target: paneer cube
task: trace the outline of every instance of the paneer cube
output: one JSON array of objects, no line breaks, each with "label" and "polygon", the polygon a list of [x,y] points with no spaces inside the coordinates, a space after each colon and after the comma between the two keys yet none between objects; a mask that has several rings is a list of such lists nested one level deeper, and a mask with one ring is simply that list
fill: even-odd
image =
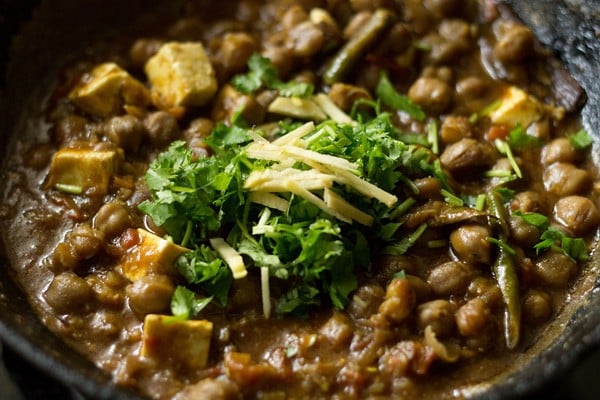
[{"label": "paneer cube", "polygon": [[142,229],[137,230],[140,239],[139,244],[133,247],[123,258],[121,264],[122,272],[129,280],[134,281],[151,274],[155,274],[172,275],[176,274],[175,266],[175,261],[180,255],[190,250],[185,248]]},{"label": "paneer cube", "polygon": [[118,114],[124,105],[131,105],[140,107],[144,107],[150,103],[150,94],[147,88],[140,82],[131,76],[124,70],[114,63],[105,63],[97,66],[70,92],[69,97],[79,108],[92,115],[101,117],[105,117]]},{"label": "paneer cube", "polygon": [[170,42],[163,45],[157,53],[146,62],[145,71],[152,86],[151,90],[152,100],[157,107],[167,109],[179,107],[200,106],[204,105],[215,95],[218,85],[212,65],[201,43],[186,43]]},{"label": "paneer cube", "polygon": [[490,112],[490,118],[494,124],[502,124],[511,127],[519,125],[526,129],[532,122],[538,121],[543,116],[544,110],[543,105],[534,98],[530,96],[524,91],[511,85],[505,92],[500,100],[501,104],[498,108]]},{"label": "paneer cube", "polygon": [[155,359],[160,363],[175,364],[189,370],[192,370],[205,367],[208,359],[213,324],[206,320],[172,320],[170,316],[151,314],[147,314],[144,321],[141,355]]},{"label": "paneer cube", "polygon": [[75,194],[103,195],[107,193],[111,177],[117,168],[119,158],[117,152],[112,150],[100,151],[96,151],[92,149],[85,149],[65,148],[56,152],[53,157],[51,164],[47,183],[47,187]]}]

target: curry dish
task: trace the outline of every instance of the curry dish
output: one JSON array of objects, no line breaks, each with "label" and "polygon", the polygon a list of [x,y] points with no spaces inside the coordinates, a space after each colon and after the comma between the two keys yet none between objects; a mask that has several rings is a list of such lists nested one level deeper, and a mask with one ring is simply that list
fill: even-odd
[{"label": "curry dish", "polygon": [[571,298],[572,289],[593,252],[598,225],[598,172],[591,159],[592,135],[581,128],[578,114],[581,92],[528,29],[493,1],[427,0],[247,0],[218,2],[191,0],[172,2],[172,12],[142,20],[120,35],[92,45],[65,67],[40,110],[39,130],[33,140],[16,140],[5,164],[0,214],[4,242],[22,252],[12,266],[45,325],[124,386],[129,386],[154,399],[415,398],[461,397],[460,387],[494,377],[515,355],[533,345]]}]

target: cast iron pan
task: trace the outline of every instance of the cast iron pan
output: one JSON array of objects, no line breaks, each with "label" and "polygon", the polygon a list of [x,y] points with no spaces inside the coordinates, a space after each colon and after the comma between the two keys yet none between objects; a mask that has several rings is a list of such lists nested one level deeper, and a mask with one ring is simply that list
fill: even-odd
[{"label": "cast iron pan", "polygon": [[[26,124],[26,116],[32,114],[50,86],[61,64],[82,49],[96,37],[105,35],[124,26],[136,15],[156,5],[157,1],[75,0],[43,1],[33,13],[33,17],[13,39],[8,61],[0,71],[7,71],[0,81],[0,148],[3,156],[11,141]],[[520,18],[533,29],[541,42],[554,52],[587,93],[588,100],[583,110],[583,125],[595,138],[593,161],[600,163],[600,0],[505,0]],[[583,278],[591,289],[582,301],[567,307],[543,340],[527,351],[527,355],[510,370],[493,380],[474,386],[464,395],[477,399],[502,399],[518,397],[538,389],[579,361],[587,351],[600,345],[600,257],[597,250]],[[0,338],[8,347],[49,375],[93,399],[141,399],[139,394],[115,386],[108,375],[98,369],[82,356],[68,348],[62,341],[45,328],[34,313],[13,279],[5,245],[0,245]]]}]

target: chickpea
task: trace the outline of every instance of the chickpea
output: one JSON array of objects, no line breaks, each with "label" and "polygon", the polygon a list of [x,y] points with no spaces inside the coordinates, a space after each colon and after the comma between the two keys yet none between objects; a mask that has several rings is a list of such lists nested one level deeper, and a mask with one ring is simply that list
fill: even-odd
[{"label": "chickpea", "polygon": [[536,277],[543,283],[553,287],[566,287],[571,279],[577,271],[577,264],[569,257],[561,252],[555,251],[549,251],[541,256],[534,265],[533,270]]},{"label": "chickpea", "polygon": [[309,21],[305,21],[288,30],[288,35],[287,46],[292,49],[293,53],[296,57],[302,58],[311,57],[320,52],[325,44],[325,36],[322,30],[315,24]]},{"label": "chickpea", "polygon": [[156,146],[163,146],[174,140],[179,136],[180,132],[176,117],[165,111],[158,111],[150,114],[144,119],[143,123],[146,128],[151,143]]},{"label": "chickpea", "polygon": [[540,236],[540,232],[538,228],[528,223],[522,218],[518,216],[511,216],[509,219],[511,237],[520,245],[527,248],[532,246],[539,241]]},{"label": "chickpea", "polygon": [[450,235],[450,242],[453,250],[460,259],[468,262],[489,264],[491,260],[491,245],[487,238],[491,236],[490,229],[485,226],[473,224],[468,224],[460,227],[453,231]]},{"label": "chickpea", "polygon": [[561,137],[553,140],[542,148],[541,157],[542,164],[548,165],[557,162],[562,162],[573,163],[579,161],[581,157],[579,153],[570,143],[568,138]]},{"label": "chickpea", "polygon": [[236,32],[232,33],[226,33],[223,37],[216,55],[215,60],[217,64],[221,69],[219,76],[225,78],[237,73],[242,72],[245,68],[249,58],[257,49],[257,44],[255,39],[247,33],[243,32]]},{"label": "chickpea", "polygon": [[534,54],[534,37],[532,31],[528,28],[519,24],[512,24],[504,27],[504,31],[501,35],[493,50],[494,56],[500,61],[504,63],[518,63]]},{"label": "chickpea", "polygon": [[87,224],[81,224],[74,228],[67,236],[66,241],[70,247],[72,253],[77,260],[86,260],[91,258],[97,254],[101,248],[103,243],[104,237],[103,233]]},{"label": "chickpea", "polygon": [[75,312],[79,312],[85,309],[92,299],[93,293],[92,289],[88,283],[82,278],[71,272],[65,272],[56,276],[48,287],[43,296],[47,303],[55,310],[59,313],[64,314]]},{"label": "chickpea", "polygon": [[143,137],[147,130],[139,119],[130,115],[113,117],[104,124],[104,131],[107,138],[116,145],[128,151],[134,152],[138,150]]},{"label": "chickpea", "polygon": [[93,220],[93,227],[104,233],[106,237],[111,238],[119,235],[128,228],[133,227],[133,221],[131,216],[127,207],[119,203],[113,202],[103,205],[97,212]]},{"label": "chickpea", "polygon": [[417,322],[419,329],[424,329],[430,325],[434,333],[439,337],[443,337],[451,335],[455,329],[454,313],[456,312],[456,305],[446,300],[438,299],[421,304],[417,308]]},{"label": "chickpea", "polygon": [[491,309],[502,302],[502,294],[496,282],[492,279],[484,277],[476,277],[471,283],[468,288],[468,293],[472,296],[478,297],[482,299]]},{"label": "chickpea", "polygon": [[440,137],[443,143],[448,144],[457,142],[462,139],[468,137],[473,136],[471,131],[472,127],[467,117],[461,116],[447,116],[442,123],[440,131]]},{"label": "chickpea", "polygon": [[490,317],[491,313],[486,303],[481,298],[475,298],[470,300],[458,309],[455,315],[455,320],[459,333],[464,336],[473,336],[481,334],[485,329]]},{"label": "chickpea", "polygon": [[159,313],[168,310],[173,293],[175,289],[174,285],[168,277],[164,275],[149,275],[143,277],[126,287],[126,293],[130,307],[137,315],[141,317],[151,313]]},{"label": "chickpea", "polygon": [[516,194],[511,202],[511,208],[514,210],[520,210],[523,212],[535,212],[545,214],[547,209],[546,201],[539,192],[530,190],[528,191],[520,192]]},{"label": "chickpea", "polygon": [[439,17],[445,17],[452,16],[459,12],[463,3],[459,0],[424,0],[423,4],[434,14]]},{"label": "chickpea", "polygon": [[361,286],[356,290],[349,303],[347,309],[348,312],[354,319],[367,318],[376,313],[385,296],[385,290],[379,284],[373,283],[372,283]]},{"label": "chickpea", "polygon": [[129,53],[129,57],[131,61],[133,66],[139,69],[143,69],[144,66],[149,59],[158,52],[158,51],[163,44],[163,41],[156,39],[142,38],[135,41],[131,47]]},{"label": "chickpea", "polygon": [[541,290],[533,289],[529,289],[524,296],[523,305],[523,311],[524,319],[531,323],[536,324],[543,322],[549,319],[553,311],[552,300],[549,294]]},{"label": "chickpea", "polygon": [[427,281],[435,294],[445,296],[453,294],[457,294],[458,295],[464,293],[476,273],[473,267],[469,264],[456,261],[449,261],[433,268],[427,277]]},{"label": "chickpea", "polygon": [[400,323],[409,316],[416,303],[416,296],[408,280],[404,279],[393,279],[388,286],[386,290],[385,300],[381,304],[379,307],[379,312],[389,320],[396,323]]},{"label": "chickpea", "polygon": [[434,114],[440,114],[447,110],[452,101],[452,91],[446,82],[438,78],[428,77],[422,77],[415,81],[408,91],[408,96],[410,100],[423,107],[425,110]]},{"label": "chickpea", "polygon": [[488,167],[493,164],[497,156],[495,151],[489,143],[482,142],[469,138],[464,138],[446,147],[440,157],[440,161],[445,168],[451,171],[460,171],[477,168]]},{"label": "chickpea", "polygon": [[330,89],[329,96],[334,103],[344,111],[349,112],[352,108],[354,102],[360,99],[370,99],[371,97],[368,91],[361,87],[356,86],[344,83],[334,83]]},{"label": "chickpea", "polygon": [[554,212],[556,219],[575,235],[583,235],[598,227],[600,223],[600,213],[594,203],[588,198],[580,196],[570,196],[559,199],[555,205]]},{"label": "chickpea", "polygon": [[583,169],[580,169],[569,163],[558,162],[552,164],[545,169],[543,175],[544,186],[546,190],[560,196],[566,196],[579,194],[585,191],[590,187],[592,180],[589,172]]}]

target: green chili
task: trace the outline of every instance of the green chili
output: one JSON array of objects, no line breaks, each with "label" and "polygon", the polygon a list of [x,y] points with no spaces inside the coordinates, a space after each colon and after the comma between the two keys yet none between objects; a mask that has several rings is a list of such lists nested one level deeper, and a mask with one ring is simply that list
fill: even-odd
[{"label": "green chili", "polygon": [[[519,291],[519,282],[516,268],[513,256],[504,246],[498,246],[498,251],[496,260],[492,268],[493,273],[501,291],[505,307],[504,318],[504,333],[507,348],[514,349],[519,342],[521,313]],[[491,191],[487,197],[487,201],[490,212],[492,215],[491,224],[494,232],[500,242],[506,243],[508,239],[508,218],[506,210],[502,202],[500,194],[495,191]]]},{"label": "green chili", "polygon": [[356,32],[338,52],[329,64],[323,74],[323,79],[326,84],[332,84],[342,80],[362,55],[380,38],[382,33],[390,26],[394,19],[393,15],[390,11],[383,9],[377,9],[371,17],[360,30]]}]

